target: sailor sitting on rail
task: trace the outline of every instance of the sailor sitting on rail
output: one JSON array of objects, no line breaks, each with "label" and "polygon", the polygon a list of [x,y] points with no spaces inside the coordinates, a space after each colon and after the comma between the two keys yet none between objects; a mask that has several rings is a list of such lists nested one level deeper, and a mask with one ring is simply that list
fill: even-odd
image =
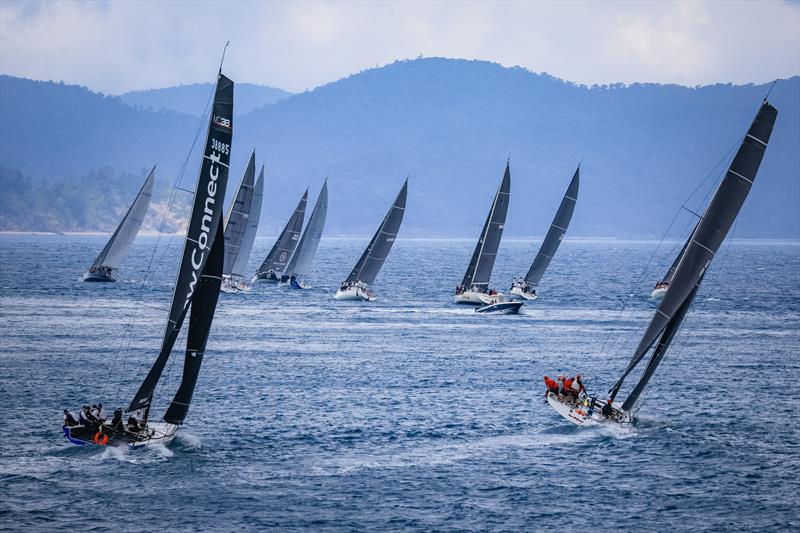
[{"label": "sailor sitting on rail", "polygon": [[67,409],[64,409],[64,426],[67,426],[71,427],[79,425],[79,423],[75,418],[73,414]]}]

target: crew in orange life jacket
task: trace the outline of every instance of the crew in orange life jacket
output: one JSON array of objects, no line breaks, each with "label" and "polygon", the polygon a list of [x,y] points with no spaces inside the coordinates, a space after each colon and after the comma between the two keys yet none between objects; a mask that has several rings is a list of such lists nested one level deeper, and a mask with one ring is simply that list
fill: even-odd
[{"label": "crew in orange life jacket", "polygon": [[564,390],[563,389],[563,394],[570,396],[574,396],[577,397],[577,394],[573,391],[572,387],[574,379],[567,376],[564,376],[562,381]]},{"label": "crew in orange life jacket", "polygon": [[558,383],[549,377],[545,375],[544,380],[546,387],[545,397],[549,393],[559,394],[559,387]]}]

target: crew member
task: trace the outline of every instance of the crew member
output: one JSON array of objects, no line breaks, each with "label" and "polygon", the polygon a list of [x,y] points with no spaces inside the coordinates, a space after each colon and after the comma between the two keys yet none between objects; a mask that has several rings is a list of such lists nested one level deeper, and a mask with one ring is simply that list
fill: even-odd
[{"label": "crew member", "polygon": [[606,404],[602,407],[601,411],[602,415],[606,418],[610,418],[611,417],[613,413],[612,400],[608,399]]},{"label": "crew member", "polygon": [[549,377],[545,375],[544,380],[546,386],[545,397],[548,393],[559,394],[559,387],[558,383]]},{"label": "crew member", "polygon": [[77,426],[79,424],[72,413],[66,409],[64,409],[64,426],[73,427],[73,426]]}]

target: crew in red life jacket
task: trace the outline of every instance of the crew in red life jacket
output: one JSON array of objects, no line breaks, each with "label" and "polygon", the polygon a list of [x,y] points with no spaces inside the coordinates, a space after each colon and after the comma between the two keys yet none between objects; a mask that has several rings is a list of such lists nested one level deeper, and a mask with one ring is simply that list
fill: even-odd
[{"label": "crew in red life jacket", "polygon": [[549,377],[545,375],[544,380],[546,387],[545,397],[548,393],[559,394],[559,387],[558,383]]}]

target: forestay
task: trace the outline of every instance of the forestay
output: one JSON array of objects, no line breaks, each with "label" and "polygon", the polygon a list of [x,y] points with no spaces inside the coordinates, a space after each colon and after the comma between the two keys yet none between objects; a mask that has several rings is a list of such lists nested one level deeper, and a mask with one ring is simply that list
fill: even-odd
[{"label": "forestay", "polygon": [[[163,372],[182,324],[198,287],[202,287],[203,301],[208,303],[210,294],[214,289],[214,283],[201,281],[201,275],[218,276],[221,272],[223,259],[216,255],[214,265],[209,272],[204,272],[215,243],[218,253],[224,256],[221,226],[225,191],[227,186],[233,121],[233,101],[234,83],[220,73],[218,77],[199,177],[185,241],[160,352],[157,358],[130,404],[128,410],[149,409],[156,386]],[[194,338],[208,333],[199,330],[209,328],[215,307],[211,306],[192,318]],[[193,350],[205,343],[191,342],[187,351],[187,360],[191,355]],[[183,419],[177,416],[173,420]]]},{"label": "forestay", "polygon": [[403,219],[406,205],[408,180],[406,180],[395,200],[369,244],[345,282],[350,283],[361,282],[367,284],[373,283],[392,247]]},{"label": "forestay", "polygon": [[488,285],[504,228],[509,203],[510,191],[510,170],[508,162],[504,174],[488,215],[481,234],[461,284],[468,291],[474,286],[485,291]]},{"label": "forestay", "polygon": [[291,277],[291,275],[304,276],[309,274],[312,261],[315,255],[319,245],[326,220],[328,203],[327,180],[325,180],[314,208],[294,254],[292,256],[283,274]]},{"label": "forestay", "polygon": [[91,266],[96,267],[104,266],[113,269],[118,269],[123,259],[128,252],[140,229],[149,206],[151,200],[154,183],[154,173],[155,167],[153,167],[133,202],[120,223],[103,249]]},{"label": "forestay", "polygon": [[534,287],[538,285],[556,252],[567,230],[572,218],[578,195],[579,187],[579,178],[580,166],[575,172],[543,242],[528,272],[525,277],[525,281]]},{"label": "forestay", "polygon": [[611,398],[615,398],[624,380],[643,358],[660,336],[660,341],[640,382],[623,404],[623,409],[628,410],[633,406],[658,365],[688,310],[709,265],[731,227],[752,186],[767,146],[778,111],[765,100],[740,146],[731,164],[701,219],[690,237],[674,272],[671,283],[626,369],[610,392]]}]

